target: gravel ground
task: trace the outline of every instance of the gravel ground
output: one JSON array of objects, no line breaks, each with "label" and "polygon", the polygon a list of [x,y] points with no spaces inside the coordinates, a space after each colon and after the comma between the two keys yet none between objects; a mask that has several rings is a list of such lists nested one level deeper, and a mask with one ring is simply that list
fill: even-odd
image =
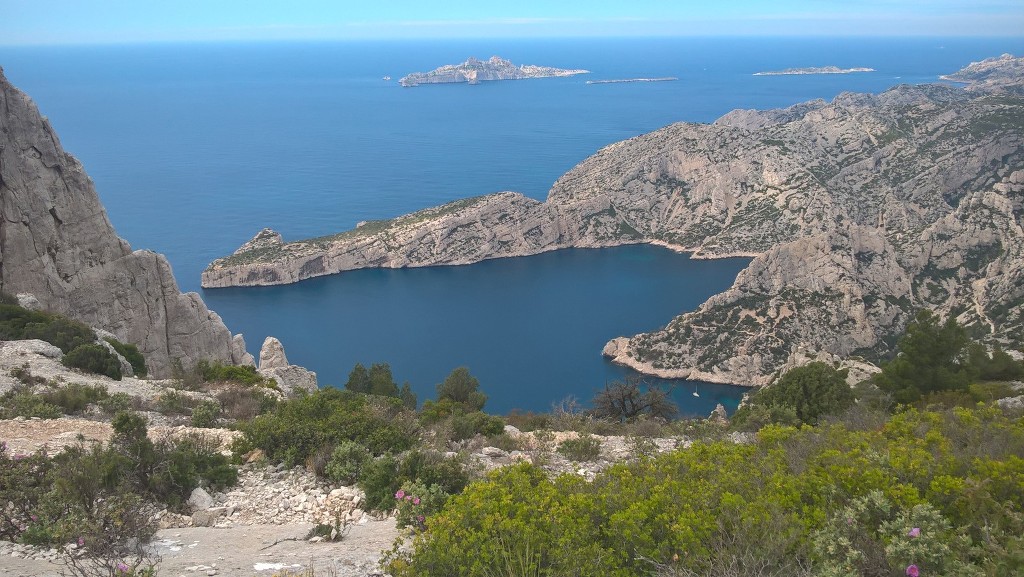
[{"label": "gravel ground", "polygon": [[[158,532],[152,545],[161,558],[158,568],[158,577],[188,577],[207,576],[248,577],[269,576],[287,569],[298,573],[313,564],[317,577],[365,577],[381,575],[378,566],[381,551],[390,548],[399,534],[393,520],[370,521],[354,526],[342,541],[333,543],[310,543],[304,539],[313,525],[258,525],[227,528],[189,528],[167,529]],[[4,556],[0,558],[0,577],[48,577],[61,575],[63,566],[49,562]]]}]

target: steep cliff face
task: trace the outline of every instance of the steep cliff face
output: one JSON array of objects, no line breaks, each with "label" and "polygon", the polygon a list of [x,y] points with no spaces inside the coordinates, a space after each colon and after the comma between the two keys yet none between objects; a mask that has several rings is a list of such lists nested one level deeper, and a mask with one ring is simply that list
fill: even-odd
[{"label": "steep cliff face", "polygon": [[43,307],[113,333],[118,339],[138,345],[154,376],[168,376],[172,360],[179,359],[186,367],[202,357],[229,363],[244,361],[244,344],[233,339],[218,315],[208,310],[196,293],[181,294],[165,257],[149,251],[135,251],[116,235],[81,164],[63,150],[54,131],[30,99],[7,81],[0,69],[0,289],[8,293],[32,293]]},{"label": "steep cliff face", "polygon": [[844,93],[830,102],[818,100],[774,111],[735,111],[708,125],[682,123],[605,147],[560,178],[543,204],[509,192],[476,198],[361,227],[339,235],[242,251],[211,264],[203,275],[203,286],[278,284],[363,266],[413,266],[465,263],[555,249],[649,242],[691,251],[700,259],[743,254],[756,257],[731,288],[656,332],[615,340],[604,349],[608,356],[645,372],[753,384],[765,382],[797,353],[808,350],[873,358],[890,351],[895,338],[918,307],[926,307],[955,316],[980,336],[996,340],[1021,340],[1024,175],[1024,99],[1018,91],[1022,59],[1004,58],[984,62],[986,83],[971,86],[973,90],[941,85],[899,86],[878,95]]}]

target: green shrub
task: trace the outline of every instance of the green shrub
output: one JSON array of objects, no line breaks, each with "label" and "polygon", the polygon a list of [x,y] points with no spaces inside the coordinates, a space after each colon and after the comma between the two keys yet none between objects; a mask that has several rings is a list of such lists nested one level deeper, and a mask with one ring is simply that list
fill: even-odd
[{"label": "green shrub", "polygon": [[11,419],[17,417],[51,419],[59,418],[62,414],[61,408],[51,403],[47,402],[43,396],[37,395],[27,388],[19,387],[0,395],[0,419]]},{"label": "green shrub", "polygon": [[101,345],[95,344],[81,344],[63,356],[62,363],[66,366],[97,374],[105,375],[115,380],[121,380],[122,376],[120,362],[108,349]]},{"label": "green shrub", "polygon": [[441,510],[451,495],[436,485],[426,485],[420,482],[404,483],[394,496],[397,509],[396,524],[400,527],[409,527],[421,531],[427,528],[427,519]]},{"label": "green shrub", "polygon": [[206,400],[199,403],[192,409],[191,420],[191,426],[199,428],[211,428],[215,426],[221,411],[220,405],[213,401]]},{"label": "green shrub", "polygon": [[42,398],[48,403],[60,407],[65,414],[81,414],[90,404],[98,404],[109,397],[106,387],[98,385],[93,386],[71,383],[64,386],[42,393]]},{"label": "green shrub", "polygon": [[225,382],[257,386],[267,385],[267,379],[257,372],[256,367],[249,365],[225,365],[219,362],[213,363],[201,359],[196,366],[196,372],[207,382]]},{"label": "green shrub", "polygon": [[734,428],[755,431],[766,423],[789,424],[817,424],[822,417],[841,413],[854,404],[855,397],[852,389],[846,382],[846,371],[836,370],[833,366],[820,362],[814,362],[789,370],[774,382],[751,395],[746,405],[735,413],[732,420]]},{"label": "green shrub", "polygon": [[104,339],[123,357],[130,363],[133,372],[135,376],[141,378],[147,375],[147,367],[143,356],[135,345],[123,343],[114,338],[109,338]]},{"label": "green shrub", "polygon": [[412,447],[416,434],[408,428],[400,400],[378,398],[379,403],[371,403],[367,396],[332,388],[325,388],[306,396],[278,403],[272,412],[257,417],[241,427],[245,437],[237,448],[240,453],[258,447],[272,461],[282,461],[289,465],[301,464],[316,451],[324,447],[333,447],[343,440],[357,441],[375,455],[400,452]]},{"label": "green shrub", "polygon": [[358,485],[365,495],[365,506],[367,510],[390,510],[394,508],[394,495],[401,485],[401,480],[397,475],[398,461],[392,454],[384,454],[365,462],[361,470]]},{"label": "green shrub", "polygon": [[261,387],[253,387],[233,386],[216,393],[217,399],[222,408],[222,416],[231,421],[250,420],[260,415],[272,411],[277,402],[277,398],[271,393]]},{"label": "green shrub", "polygon": [[41,322],[31,322],[26,324],[22,338],[29,339],[39,339],[51,343],[59,348],[67,355],[79,347],[94,344],[97,336],[89,327],[84,324],[61,316],[46,314],[48,318]]},{"label": "green shrub", "polygon": [[479,381],[471,375],[467,367],[458,367],[451,372],[442,383],[437,385],[437,391],[438,401],[449,400],[462,405],[465,412],[482,411],[487,399],[486,395],[479,391]]},{"label": "green shrub", "polygon": [[[609,467],[588,482],[571,473],[551,479],[542,469],[525,464],[500,469],[451,498],[406,551],[392,550],[386,568],[397,577],[520,575],[636,576],[653,574],[676,575],[894,575],[917,563],[923,575],[1010,575],[1019,567],[1020,539],[1024,526],[1024,421],[990,406],[932,412],[910,409],[869,430],[852,430],[840,422],[797,427],[764,426],[753,443],[697,442],[687,449]],[[860,559],[870,564],[852,569],[843,564]]]},{"label": "green shrub", "polygon": [[600,440],[588,434],[582,434],[575,438],[567,439],[561,442],[556,451],[572,461],[581,462],[588,462],[597,460],[600,456],[601,448]]},{"label": "green shrub", "polygon": [[343,439],[334,449],[325,468],[325,474],[329,480],[347,485],[351,485],[358,481],[362,467],[371,456],[368,450],[363,446],[353,441]]},{"label": "green shrub", "polygon": [[124,411],[128,411],[139,410],[141,403],[139,399],[126,393],[119,392],[111,394],[104,399],[100,399],[98,403],[100,407],[106,414],[111,415]]},{"label": "green shrub", "polygon": [[165,390],[157,399],[155,408],[157,412],[166,415],[186,415],[190,414],[192,409],[197,403],[190,397],[175,390]]},{"label": "green shrub", "polygon": [[37,385],[44,385],[48,383],[45,378],[40,376],[32,375],[30,367],[28,363],[24,363],[21,367],[17,367],[10,370],[10,375],[16,379],[22,384],[29,387]]},{"label": "green shrub", "polygon": [[504,428],[504,422],[500,417],[489,415],[479,411],[466,414],[457,414],[452,417],[452,427],[453,435],[452,440],[457,441],[468,439],[477,435],[492,436],[503,432]]}]

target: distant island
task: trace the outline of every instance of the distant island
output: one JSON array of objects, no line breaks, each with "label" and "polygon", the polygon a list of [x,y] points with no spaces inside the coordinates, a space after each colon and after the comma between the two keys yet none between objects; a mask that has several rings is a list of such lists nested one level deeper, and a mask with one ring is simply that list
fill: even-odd
[{"label": "distant island", "polygon": [[623,83],[646,82],[657,82],[676,81],[679,79],[675,77],[660,77],[656,78],[643,78],[621,79],[597,80],[591,80],[586,82],[586,84],[610,84]]},{"label": "distant island", "polygon": [[517,65],[498,56],[492,56],[488,61],[482,61],[472,57],[460,64],[442,66],[430,72],[418,72],[407,75],[398,81],[402,86],[411,87],[423,84],[461,83],[476,84],[483,81],[500,80],[515,80],[532,78],[563,77],[589,73],[589,70],[575,69],[568,69],[531,65]]},{"label": "distant island", "polygon": [[824,67],[792,68],[779,71],[765,71],[754,73],[754,76],[796,75],[829,74],[844,74],[864,72],[874,72],[874,69],[862,67],[844,69],[834,66],[826,66]]}]

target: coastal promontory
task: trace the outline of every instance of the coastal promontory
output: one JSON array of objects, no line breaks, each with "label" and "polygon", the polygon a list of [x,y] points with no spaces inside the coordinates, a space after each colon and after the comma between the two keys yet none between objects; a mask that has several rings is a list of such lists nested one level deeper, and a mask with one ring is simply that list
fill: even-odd
[{"label": "coastal promontory", "polygon": [[[916,311],[925,308],[953,318],[988,342],[1021,342],[1024,333],[1024,98],[1006,87],[1024,84],[1024,77],[1008,72],[999,92],[942,85],[898,86],[878,95],[843,93],[830,102],[816,100],[776,111],[735,110],[711,124],[679,123],[605,147],[558,179],[543,203],[510,191],[468,199],[316,239],[287,242],[266,230],[245,249],[213,262],[203,273],[203,287],[281,284],[355,268],[461,264],[564,248],[650,243],[692,252],[697,259],[744,255],[754,258],[731,287],[657,331],[618,339],[604,351],[613,360],[649,374],[761,385],[795,358],[810,353],[883,359]],[[1002,69],[1014,71],[1022,59],[1004,59]]]},{"label": "coastal promontory", "polygon": [[460,64],[445,65],[428,72],[415,72],[401,78],[399,82],[402,86],[411,87],[424,84],[463,83],[475,84],[483,81],[506,80],[514,80],[534,78],[563,77],[589,73],[589,70],[573,69],[563,69],[551,67],[531,65],[515,65],[511,61],[493,55],[489,60],[482,61],[472,57]]}]

